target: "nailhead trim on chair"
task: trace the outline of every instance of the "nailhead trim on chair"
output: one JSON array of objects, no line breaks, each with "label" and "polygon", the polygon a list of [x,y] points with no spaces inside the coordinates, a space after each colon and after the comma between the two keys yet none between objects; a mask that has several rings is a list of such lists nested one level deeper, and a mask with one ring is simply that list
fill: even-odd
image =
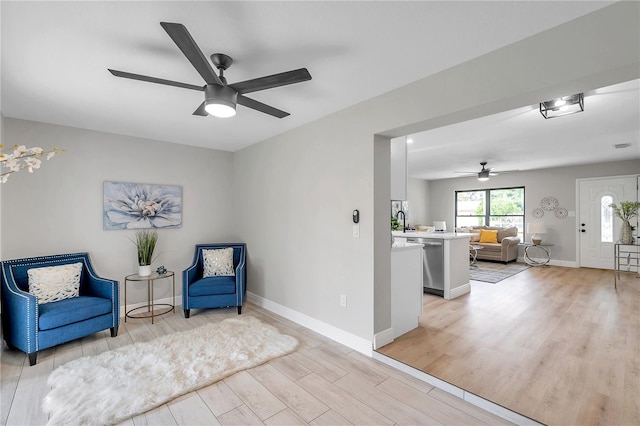
[{"label": "nailhead trim on chair", "polygon": [[[110,282],[111,286],[111,294],[115,294],[115,284],[110,280],[96,275],[92,269],[87,265],[86,258],[89,253],[82,252],[78,253],[43,256],[29,258],[16,260],[10,260],[2,262],[9,265],[13,281],[16,281],[13,275],[13,268],[20,266],[35,266],[45,264],[49,264],[54,260],[61,260],[70,259],[76,257],[81,258],[85,269],[92,277],[100,281]],[[38,339],[39,335],[39,306],[37,302],[35,309],[36,314],[35,347],[32,351],[32,343],[30,338],[31,332],[28,319],[27,322],[27,330],[28,334],[27,341],[28,353],[37,352],[39,349]],[[112,313],[115,309],[115,298],[111,297]],[[111,326],[116,327],[116,317],[114,316]],[[27,308],[30,309],[31,299],[27,298]],[[12,291],[15,295],[25,298],[23,294],[16,293]]]}]

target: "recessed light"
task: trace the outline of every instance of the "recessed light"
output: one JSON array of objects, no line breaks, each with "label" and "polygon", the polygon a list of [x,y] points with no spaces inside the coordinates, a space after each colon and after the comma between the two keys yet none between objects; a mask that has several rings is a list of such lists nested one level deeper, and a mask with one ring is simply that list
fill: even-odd
[{"label": "recessed light", "polygon": [[618,144],[615,144],[614,147],[616,149],[622,149],[630,147],[632,145],[629,143],[622,143]]},{"label": "recessed light", "polygon": [[412,139],[409,138],[405,141],[409,144],[413,143],[413,139]]}]

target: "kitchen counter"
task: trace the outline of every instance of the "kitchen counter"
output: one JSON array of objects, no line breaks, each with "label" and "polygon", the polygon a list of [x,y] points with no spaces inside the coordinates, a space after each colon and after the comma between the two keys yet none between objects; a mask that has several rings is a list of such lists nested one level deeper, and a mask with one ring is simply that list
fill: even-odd
[{"label": "kitchen counter", "polygon": [[447,240],[456,239],[469,238],[475,234],[467,233],[445,232],[423,232],[409,231],[405,232],[399,231],[392,231],[392,237],[409,238],[431,238]]},{"label": "kitchen counter", "polygon": [[394,339],[418,327],[419,323],[419,317],[422,312],[423,270],[423,244],[409,243],[401,241],[393,244],[391,252],[391,322]]},{"label": "kitchen counter", "polygon": [[[425,284],[424,289],[436,289],[426,291],[428,292],[441,295],[447,300],[455,298],[470,292],[469,269],[469,245],[470,237],[474,234],[468,233],[444,232],[412,232],[392,231],[394,242],[392,250],[410,250],[409,246],[413,244],[421,245],[414,239],[433,239],[442,240],[443,249],[442,260],[432,260],[437,264],[436,269],[442,271],[442,279],[432,278],[438,275],[427,272],[435,265],[429,266],[430,260],[438,258],[430,257],[425,250],[422,264],[423,270],[423,277],[431,277]],[[434,285],[434,282],[440,283]]]}]

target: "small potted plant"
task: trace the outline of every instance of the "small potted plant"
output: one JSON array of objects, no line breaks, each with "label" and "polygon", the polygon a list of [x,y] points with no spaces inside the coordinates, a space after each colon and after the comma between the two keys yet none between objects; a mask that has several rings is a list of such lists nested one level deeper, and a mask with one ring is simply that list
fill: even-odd
[{"label": "small potted plant", "polygon": [[615,215],[622,220],[622,226],[620,231],[619,240],[621,244],[633,244],[634,237],[633,236],[633,228],[630,223],[630,219],[637,216],[640,208],[640,202],[622,201],[619,206],[615,204],[611,204],[608,206],[612,208]]},{"label": "small potted plant", "polygon": [[151,264],[153,260],[153,253],[155,249],[158,237],[155,230],[144,229],[136,232],[134,242],[136,246],[137,250],[139,268],[138,275],[141,276],[149,276],[151,273]]}]

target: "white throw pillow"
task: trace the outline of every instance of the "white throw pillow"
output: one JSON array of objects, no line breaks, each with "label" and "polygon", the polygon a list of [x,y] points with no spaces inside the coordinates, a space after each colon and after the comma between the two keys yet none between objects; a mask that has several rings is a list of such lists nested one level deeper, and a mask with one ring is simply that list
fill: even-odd
[{"label": "white throw pillow", "polygon": [[29,292],[38,298],[38,303],[42,304],[80,296],[79,295],[80,278],[83,264],[79,263],[37,268],[29,269],[27,272],[28,276]]},{"label": "white throw pillow", "polygon": [[220,276],[235,276],[233,261],[233,248],[229,247],[224,249],[203,249],[204,268],[203,277]]}]

